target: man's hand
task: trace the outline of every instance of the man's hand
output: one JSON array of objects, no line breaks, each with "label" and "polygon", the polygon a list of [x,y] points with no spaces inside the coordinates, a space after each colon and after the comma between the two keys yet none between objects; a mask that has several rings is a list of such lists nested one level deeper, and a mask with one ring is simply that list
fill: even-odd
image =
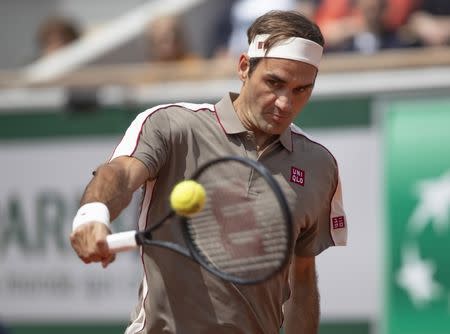
[{"label": "man's hand", "polygon": [[73,248],[82,261],[87,264],[93,262],[101,262],[103,267],[106,268],[109,264],[115,260],[115,254],[110,252],[106,240],[107,235],[110,234],[109,228],[102,223],[97,223],[93,222],[79,226],[71,233],[70,238],[71,244]]},{"label": "man's hand", "polygon": [[71,243],[73,248],[84,263],[99,262],[105,267],[115,259],[115,255],[110,252],[106,240],[107,235],[110,233],[109,225],[131,201],[134,191],[147,181],[149,177],[149,170],[141,161],[132,157],[121,156],[97,168],[95,175],[88,185],[81,199],[81,206],[77,213],[73,222],[73,231],[70,237]]}]

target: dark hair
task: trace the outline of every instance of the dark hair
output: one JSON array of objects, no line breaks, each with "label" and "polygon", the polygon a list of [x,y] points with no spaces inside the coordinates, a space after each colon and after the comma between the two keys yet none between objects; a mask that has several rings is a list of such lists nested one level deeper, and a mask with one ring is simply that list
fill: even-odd
[{"label": "dark hair", "polygon": [[299,37],[313,41],[322,46],[324,46],[324,39],[319,27],[313,22],[297,11],[270,11],[256,19],[247,31],[248,43],[250,44],[256,35],[263,34],[270,34],[269,38],[265,42],[265,48],[270,49],[276,42],[292,37]]},{"label": "dark hair", "polygon": [[[266,51],[278,42],[293,37],[298,37],[310,40],[324,47],[324,38],[318,26],[306,17],[297,11],[286,11],[272,10],[256,19],[247,31],[248,43],[252,42],[256,35],[263,34],[269,34],[269,36],[264,43]],[[260,59],[259,57],[251,60],[250,63],[249,75],[253,71]]]}]

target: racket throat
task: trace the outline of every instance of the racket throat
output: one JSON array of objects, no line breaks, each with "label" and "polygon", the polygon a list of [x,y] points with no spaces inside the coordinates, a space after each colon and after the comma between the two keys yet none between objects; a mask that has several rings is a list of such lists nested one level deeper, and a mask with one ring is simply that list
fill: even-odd
[{"label": "racket throat", "polygon": [[136,234],[135,239],[136,237],[136,243],[139,245],[143,245],[147,242],[145,241],[149,241],[153,240],[153,237],[151,231],[149,231],[147,232],[142,234],[140,233]]}]

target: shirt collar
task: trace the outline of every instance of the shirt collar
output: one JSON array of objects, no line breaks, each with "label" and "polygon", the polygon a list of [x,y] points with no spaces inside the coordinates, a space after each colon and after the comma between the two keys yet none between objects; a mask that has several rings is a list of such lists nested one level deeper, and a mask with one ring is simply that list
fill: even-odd
[{"label": "shirt collar", "polygon": [[[244,133],[248,131],[242,124],[238,117],[233,105],[233,101],[238,97],[238,93],[229,93],[222,98],[215,106],[215,110],[219,121],[226,134],[235,134]],[[290,126],[279,136],[279,140],[284,147],[286,149],[290,152],[294,151],[293,150],[292,137]]]},{"label": "shirt collar", "polygon": [[233,105],[233,101],[239,96],[235,93],[229,93],[220,100],[215,106],[216,113],[220,123],[222,127],[227,134],[234,134],[243,133],[247,131],[247,130],[242,124],[238,117]]},{"label": "shirt collar", "polygon": [[291,127],[290,126],[280,135],[279,139],[282,144],[287,151],[291,152],[293,151],[293,142],[292,138]]}]

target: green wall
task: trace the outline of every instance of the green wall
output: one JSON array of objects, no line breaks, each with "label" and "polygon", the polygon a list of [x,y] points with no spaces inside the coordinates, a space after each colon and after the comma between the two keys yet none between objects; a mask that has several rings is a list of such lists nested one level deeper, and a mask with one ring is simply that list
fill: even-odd
[{"label": "green wall", "polygon": [[[81,333],[86,334],[122,334],[125,328],[125,324],[95,324],[90,325],[70,324],[64,324],[54,325],[48,324],[50,325],[19,325],[11,327],[11,334],[77,334]],[[319,334],[366,334],[370,333],[370,326],[368,322],[351,321],[347,322],[326,322],[320,325]]]},{"label": "green wall", "polygon": [[[81,136],[92,135],[96,136],[118,134],[123,133],[137,114],[151,106],[145,107],[134,106],[130,107],[99,108],[94,111],[81,111],[75,112],[69,109],[65,110],[35,110],[31,111],[13,110],[0,113],[0,139],[22,139],[67,136]],[[311,101],[294,122],[303,128],[357,127],[370,125],[370,98],[354,98],[352,99],[332,99]]]}]

